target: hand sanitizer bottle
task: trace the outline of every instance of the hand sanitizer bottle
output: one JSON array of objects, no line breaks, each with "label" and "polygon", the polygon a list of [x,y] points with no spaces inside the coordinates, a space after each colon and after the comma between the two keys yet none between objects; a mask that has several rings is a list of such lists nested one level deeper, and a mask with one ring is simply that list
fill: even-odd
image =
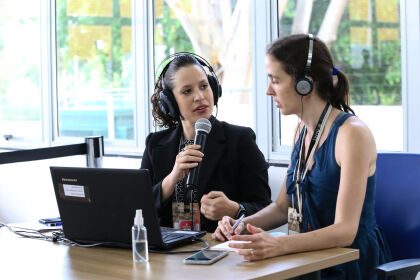
[{"label": "hand sanitizer bottle", "polygon": [[133,261],[134,263],[147,262],[148,260],[148,253],[147,232],[144,226],[143,218],[141,209],[136,209],[136,215],[134,219],[134,224],[132,228],[132,241]]}]

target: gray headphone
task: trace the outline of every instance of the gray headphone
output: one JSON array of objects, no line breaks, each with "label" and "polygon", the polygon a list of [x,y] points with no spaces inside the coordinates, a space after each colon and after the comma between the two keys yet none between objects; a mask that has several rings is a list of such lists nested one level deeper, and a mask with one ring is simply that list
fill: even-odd
[{"label": "gray headphone", "polygon": [[311,72],[311,67],[313,52],[313,47],[314,37],[312,34],[308,34],[309,45],[308,52],[307,62],[305,67],[304,70],[304,76],[296,79],[295,88],[296,91],[299,95],[304,96],[308,95],[312,91],[313,87],[313,82],[311,76],[310,78]]}]

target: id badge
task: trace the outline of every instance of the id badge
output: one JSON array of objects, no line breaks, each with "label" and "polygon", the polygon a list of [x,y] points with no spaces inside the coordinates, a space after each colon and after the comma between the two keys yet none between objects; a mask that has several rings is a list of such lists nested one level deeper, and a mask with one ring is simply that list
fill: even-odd
[{"label": "id badge", "polygon": [[296,209],[291,207],[289,207],[288,210],[288,235],[290,235],[300,233],[300,229],[299,216]]},{"label": "id badge", "polygon": [[[184,202],[173,202],[172,205],[173,227],[176,229],[185,230],[192,230],[199,231],[201,230],[200,221],[200,216],[199,207],[198,203],[190,203],[186,208]],[[191,209],[193,204],[194,207],[193,210],[194,215],[192,215]],[[194,222],[193,224],[192,217],[194,217]]]}]

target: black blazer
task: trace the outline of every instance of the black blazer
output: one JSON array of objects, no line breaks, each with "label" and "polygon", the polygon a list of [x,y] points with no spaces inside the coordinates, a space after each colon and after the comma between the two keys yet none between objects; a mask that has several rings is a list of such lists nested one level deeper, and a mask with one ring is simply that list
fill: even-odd
[{"label": "black blazer", "polygon": [[[201,199],[202,195],[214,190],[224,192],[229,199],[243,204],[249,216],[271,203],[271,191],[268,184],[268,165],[264,158],[255,141],[256,136],[252,129],[221,122],[212,116],[210,120],[213,128],[207,137],[198,181],[199,189],[197,198]],[[153,188],[155,203],[160,219],[160,226],[173,227],[172,218],[172,197],[163,203],[161,191],[162,180],[172,171],[179,148],[182,127],[180,124],[177,128],[165,130],[149,134],[146,140],[146,147],[142,159],[141,168],[149,169]],[[202,230],[213,232],[217,227],[217,221],[211,221],[201,215]]]}]

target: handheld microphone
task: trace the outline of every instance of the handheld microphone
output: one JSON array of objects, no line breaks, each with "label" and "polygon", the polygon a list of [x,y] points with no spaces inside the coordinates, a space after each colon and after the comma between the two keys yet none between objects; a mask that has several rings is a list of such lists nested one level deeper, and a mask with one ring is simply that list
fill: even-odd
[{"label": "handheld microphone", "polygon": [[[212,126],[209,120],[208,120],[204,118],[200,118],[202,119],[197,120],[195,124],[195,129],[196,133],[195,135],[194,144],[202,146],[200,148],[200,152],[203,152],[206,141],[207,136],[211,130]],[[198,187],[198,180],[201,163],[199,161],[198,165],[190,170],[187,177],[186,186],[188,190],[191,190],[197,187]]]}]

